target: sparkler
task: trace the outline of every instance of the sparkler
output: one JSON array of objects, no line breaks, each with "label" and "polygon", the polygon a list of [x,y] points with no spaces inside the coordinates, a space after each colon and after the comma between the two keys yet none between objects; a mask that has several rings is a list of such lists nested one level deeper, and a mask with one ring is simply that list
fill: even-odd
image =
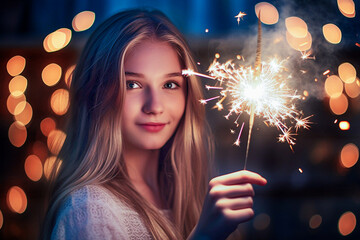
[{"label": "sparkler", "polygon": [[[195,72],[190,69],[183,70],[183,75],[195,75],[217,81],[213,86],[206,85],[207,90],[216,90],[220,92],[217,96],[200,100],[201,104],[206,104],[210,101],[217,100],[215,106],[219,111],[223,109],[223,102],[226,98],[230,99],[229,105],[230,105],[229,111],[225,118],[229,119],[232,115],[236,115],[235,125],[239,127],[238,120],[243,113],[249,114],[249,129],[244,169],[246,168],[250,143],[255,116],[263,118],[266,125],[271,126],[276,126],[280,133],[278,140],[281,142],[288,142],[290,149],[295,143],[295,136],[299,128],[309,129],[309,117],[302,118],[302,112],[296,109],[294,101],[301,99],[301,96],[296,94],[296,91],[289,88],[286,83],[290,76],[283,65],[285,60],[281,61],[276,58],[271,59],[265,62],[261,62],[261,50],[262,32],[259,12],[258,33],[256,55],[254,67],[248,66],[237,65],[230,60],[222,64],[215,59],[208,69],[209,75],[207,75]],[[240,146],[240,139],[244,124],[243,122],[237,139],[233,144]]]}]

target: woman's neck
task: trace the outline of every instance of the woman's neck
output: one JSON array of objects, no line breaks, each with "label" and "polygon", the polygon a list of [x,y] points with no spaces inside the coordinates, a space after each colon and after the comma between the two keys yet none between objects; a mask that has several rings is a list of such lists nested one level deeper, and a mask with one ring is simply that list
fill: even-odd
[{"label": "woman's neck", "polygon": [[144,150],[134,149],[130,147],[126,147],[123,152],[124,159],[130,179],[134,183],[142,183],[146,184],[151,187],[157,186],[158,184],[157,178],[158,174],[159,150]]},{"label": "woman's neck", "polygon": [[124,149],[123,154],[129,177],[131,182],[139,193],[141,195],[150,203],[159,209],[163,209],[164,205],[163,200],[160,194],[159,186],[158,181],[158,174],[159,150],[145,150],[133,149],[128,147]]}]

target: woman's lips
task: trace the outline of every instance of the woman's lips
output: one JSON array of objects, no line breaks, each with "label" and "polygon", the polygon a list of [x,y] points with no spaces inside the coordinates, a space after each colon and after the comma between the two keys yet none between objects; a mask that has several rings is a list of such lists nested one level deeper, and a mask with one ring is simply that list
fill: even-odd
[{"label": "woman's lips", "polygon": [[142,123],[137,125],[141,126],[144,129],[149,132],[157,132],[161,131],[164,128],[166,124],[164,123]]}]

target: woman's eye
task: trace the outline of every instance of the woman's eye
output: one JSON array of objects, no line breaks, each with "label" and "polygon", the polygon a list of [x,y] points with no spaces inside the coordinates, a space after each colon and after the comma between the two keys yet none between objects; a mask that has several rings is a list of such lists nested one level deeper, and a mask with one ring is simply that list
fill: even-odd
[{"label": "woman's eye", "polygon": [[137,82],[133,81],[127,81],[126,84],[127,89],[135,89],[140,88],[140,86]]},{"label": "woman's eye", "polygon": [[175,89],[179,87],[179,85],[177,83],[173,82],[167,82],[169,83],[165,83],[164,88],[169,89]]}]

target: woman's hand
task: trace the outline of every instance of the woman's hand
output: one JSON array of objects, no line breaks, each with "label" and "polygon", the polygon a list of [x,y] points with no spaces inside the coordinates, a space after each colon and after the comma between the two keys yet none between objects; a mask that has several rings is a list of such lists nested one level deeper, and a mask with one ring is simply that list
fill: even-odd
[{"label": "woman's hand", "polygon": [[213,178],[209,183],[209,190],[205,200],[199,221],[189,238],[192,239],[224,239],[234,231],[240,223],[250,220],[254,216],[254,212],[252,208],[254,192],[252,184],[263,185],[267,183],[266,179],[256,173],[244,170],[239,171]]}]

